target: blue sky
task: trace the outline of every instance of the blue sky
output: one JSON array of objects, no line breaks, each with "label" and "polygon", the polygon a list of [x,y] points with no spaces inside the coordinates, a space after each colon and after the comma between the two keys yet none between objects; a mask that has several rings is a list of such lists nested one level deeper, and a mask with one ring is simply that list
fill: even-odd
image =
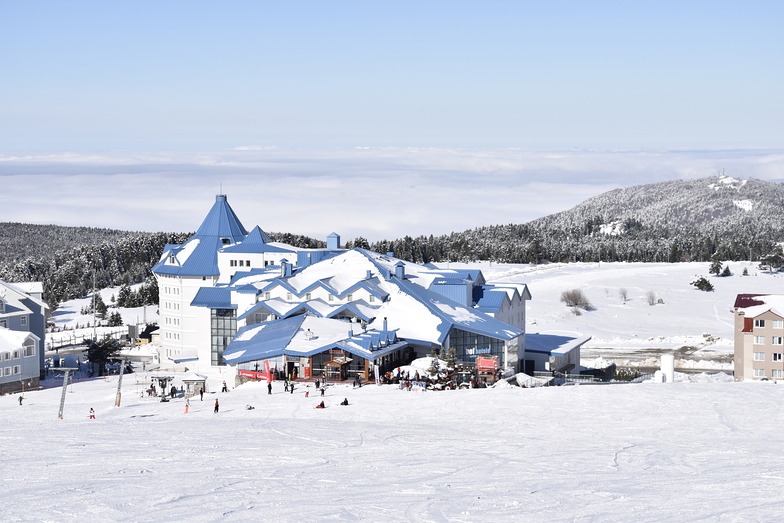
[{"label": "blue sky", "polygon": [[[202,2],[0,2],[0,177],[13,176],[18,191],[35,191],[42,174],[73,184],[74,176],[97,176],[81,188],[86,198],[109,192],[119,176],[146,174],[177,188],[182,180],[161,167],[161,151],[174,152],[180,169],[206,188],[199,198],[210,202],[221,179],[234,180],[225,191],[244,191],[245,168],[227,172],[222,153],[242,146],[255,152],[251,163],[258,180],[300,175],[295,165],[317,165],[308,177],[363,168],[366,186],[389,186],[401,175],[424,177],[447,198],[466,199],[461,171],[470,179],[516,166],[502,179],[515,188],[538,182],[586,186],[584,192],[565,188],[553,194],[574,194],[572,201],[541,196],[536,211],[477,213],[475,225],[523,221],[579,203],[583,197],[617,186],[680,177],[707,176],[735,161],[733,175],[782,178],[780,153],[784,142],[784,3],[776,2]],[[106,215],[84,216],[75,198],[68,212],[49,214],[43,209],[25,221],[94,225]],[[126,228],[179,228],[181,216],[158,214],[153,222],[125,214]],[[387,150],[417,150],[418,160],[384,162]],[[0,220],[20,221],[16,195],[10,195]],[[524,150],[502,168],[481,158],[506,158],[506,149]],[[430,232],[439,233],[462,229],[462,215]],[[416,232],[389,224],[375,231],[386,236]],[[445,158],[469,161],[457,169],[440,167]],[[356,160],[356,147],[368,147],[373,160]],[[573,160],[568,168],[551,158],[566,155]],[[30,175],[30,161],[50,156]],[[135,158],[151,155],[156,166]],[[262,216],[247,219],[266,227]],[[319,174],[317,158],[328,161]],[[263,150],[277,151],[262,160]],[[359,214],[342,218],[357,222]]]}]

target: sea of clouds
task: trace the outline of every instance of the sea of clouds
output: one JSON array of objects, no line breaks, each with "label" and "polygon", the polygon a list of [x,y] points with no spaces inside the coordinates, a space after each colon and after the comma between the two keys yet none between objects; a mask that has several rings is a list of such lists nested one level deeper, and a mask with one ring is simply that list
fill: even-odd
[{"label": "sea of clouds", "polygon": [[324,239],[333,230],[345,240],[361,235],[371,240],[445,233],[486,225],[521,223],[572,207],[590,197],[618,187],[716,175],[721,169],[738,178],[784,179],[784,150],[746,148],[705,150],[562,150],[413,148],[373,147],[302,149],[249,145],[218,151],[98,152],[0,152],[0,221],[78,225],[149,231],[195,231],[214,201],[214,194],[226,193],[233,208],[248,230],[257,224],[267,231],[298,233]]}]

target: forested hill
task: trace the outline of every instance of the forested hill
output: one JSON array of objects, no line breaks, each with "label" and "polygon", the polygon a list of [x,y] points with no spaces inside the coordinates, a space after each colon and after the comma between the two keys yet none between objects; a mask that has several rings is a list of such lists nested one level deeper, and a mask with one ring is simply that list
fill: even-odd
[{"label": "forested hill", "polygon": [[52,225],[44,225],[4,222],[0,222],[0,264],[22,260],[31,257],[42,259],[48,258],[71,249],[88,245],[99,245],[105,242],[113,242],[131,234],[127,231],[103,228],[85,227],[71,227]]},{"label": "forested hill", "polygon": [[708,261],[715,252],[723,259],[756,259],[772,251],[776,243],[784,240],[784,185],[755,179],[743,180],[723,176],[699,179],[670,181],[613,190],[591,198],[571,209],[526,223],[483,227],[436,237],[405,238],[368,244],[363,238],[357,238],[348,246],[363,245],[380,252],[393,251],[397,257],[419,262],[488,259],[503,262],[527,263],[549,261]]},{"label": "forested hill", "polygon": [[[86,297],[93,289],[93,278],[98,289],[124,284],[146,282],[148,287],[143,294],[150,303],[157,303],[157,285],[151,273],[152,266],[157,263],[167,243],[183,243],[193,233],[133,232],[83,227],[63,227],[52,225],[38,225],[3,223],[0,227],[0,279],[10,282],[39,281],[43,283],[46,301],[53,308],[63,300]],[[273,239],[303,248],[325,247],[324,242],[304,236],[285,233],[269,233]]]}]

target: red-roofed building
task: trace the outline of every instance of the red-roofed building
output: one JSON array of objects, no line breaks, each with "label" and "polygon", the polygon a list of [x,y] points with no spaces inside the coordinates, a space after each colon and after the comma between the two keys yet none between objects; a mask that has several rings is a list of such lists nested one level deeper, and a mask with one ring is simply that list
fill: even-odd
[{"label": "red-roofed building", "polygon": [[734,346],[734,374],[736,381],[748,379],[784,379],[784,295],[746,294],[738,294],[734,306],[735,323]]}]

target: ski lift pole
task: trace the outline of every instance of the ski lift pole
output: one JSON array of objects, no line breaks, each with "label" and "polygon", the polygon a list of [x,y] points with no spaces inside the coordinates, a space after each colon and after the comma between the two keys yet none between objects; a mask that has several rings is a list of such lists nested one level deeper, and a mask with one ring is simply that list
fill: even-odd
[{"label": "ski lift pole", "polygon": [[71,372],[71,369],[66,369],[64,372],[63,385],[60,404],[59,410],[58,419],[63,419],[64,402],[65,402],[67,386],[70,372]]},{"label": "ski lift pole", "polygon": [[123,375],[125,364],[125,360],[121,359],[120,362],[120,370],[118,382],[118,386],[116,396],[115,406],[120,408],[121,400],[121,388]]}]

